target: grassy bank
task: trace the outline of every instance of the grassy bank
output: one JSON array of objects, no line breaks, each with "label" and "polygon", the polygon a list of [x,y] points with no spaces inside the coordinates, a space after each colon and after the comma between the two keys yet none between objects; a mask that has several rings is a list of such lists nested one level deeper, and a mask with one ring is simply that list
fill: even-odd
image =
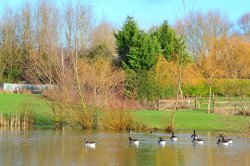
[{"label": "grassy bank", "polygon": [[[178,130],[186,129],[191,130],[195,129],[199,130],[222,131],[239,131],[243,130],[244,125],[245,121],[243,116],[236,116],[216,114],[207,114],[205,110],[183,110],[181,111],[176,111],[175,118],[175,129]],[[52,116],[52,112],[47,100],[41,95],[19,94],[6,94],[2,93],[0,96],[0,113],[6,116],[10,116],[16,113],[19,113],[25,111],[31,111],[36,125],[52,125],[54,124]],[[145,124],[147,127],[152,128],[157,127],[155,128],[165,129],[170,123],[172,111],[153,111],[142,110],[134,112],[135,119],[141,123]],[[248,117],[248,121],[250,121],[250,117]]]},{"label": "grassy bank", "polygon": [[[244,118],[245,117],[239,116],[235,116],[227,115],[227,116],[219,114],[208,114],[204,111],[196,110],[183,110],[181,111],[176,111],[175,116],[175,129],[179,130],[184,129],[188,129],[192,130],[195,129],[199,130],[220,131],[242,131],[245,123]],[[145,124],[149,127],[154,128],[154,127],[164,129],[168,128],[167,127],[170,123],[172,112],[170,111],[148,111],[144,110],[142,111],[136,111],[135,114],[136,119]]]},{"label": "grassy bank", "polygon": [[36,125],[48,125],[53,124],[52,116],[48,102],[42,95],[26,94],[14,94],[0,93],[0,113],[5,115],[4,116],[6,117],[11,116],[18,113],[19,114],[24,112],[25,111],[29,112],[33,118]]}]

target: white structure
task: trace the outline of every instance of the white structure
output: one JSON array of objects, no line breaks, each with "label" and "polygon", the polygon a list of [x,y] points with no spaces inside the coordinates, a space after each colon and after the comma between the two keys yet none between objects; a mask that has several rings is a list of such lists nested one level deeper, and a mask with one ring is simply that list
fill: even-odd
[{"label": "white structure", "polygon": [[25,84],[18,84],[6,83],[2,83],[4,84],[0,84],[0,89],[1,89],[5,92],[22,93],[22,91],[31,91],[33,93],[40,93],[44,90],[49,89],[49,87],[54,87],[54,84],[53,86],[47,85],[49,84],[41,85]]}]

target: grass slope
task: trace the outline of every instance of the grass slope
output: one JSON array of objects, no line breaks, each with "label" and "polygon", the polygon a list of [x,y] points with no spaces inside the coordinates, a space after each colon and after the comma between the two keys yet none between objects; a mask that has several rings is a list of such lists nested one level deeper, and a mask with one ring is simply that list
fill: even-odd
[{"label": "grass slope", "polygon": [[[186,129],[191,130],[195,129],[200,130],[221,131],[242,131],[244,126],[244,117],[240,116],[234,116],[226,115],[228,116],[217,114],[208,114],[204,111],[195,110],[183,111],[180,110],[175,112],[175,129]],[[169,124],[170,124],[171,120],[172,111],[151,111],[143,110],[141,111],[136,111],[135,114],[136,119],[148,126],[153,128],[154,127],[160,128],[162,129],[166,129]]]},{"label": "grass slope", "polygon": [[[199,130],[222,131],[242,131],[243,127],[246,122],[243,116],[235,116],[215,114],[207,114],[205,110],[178,110],[175,114],[175,129],[179,130],[184,129],[192,130],[195,129]],[[36,126],[37,125],[49,125],[53,124],[51,107],[49,107],[48,102],[42,95],[26,94],[12,94],[0,93],[0,113],[7,115],[12,115],[17,112],[22,112],[26,110],[32,111],[34,116]],[[172,111],[167,111],[142,110],[138,111],[134,111],[135,118],[140,122],[147,126],[152,128],[156,127],[162,129],[166,129],[169,124],[170,124],[171,120]],[[248,117],[248,121],[250,122],[250,117]]]},{"label": "grass slope", "polygon": [[48,102],[42,95],[28,94],[15,94],[1,93],[0,96],[0,113],[9,116],[13,115],[14,113],[18,113],[26,111],[31,111],[34,117],[35,123],[38,124],[51,124],[52,122],[52,117],[49,105],[48,106]]}]

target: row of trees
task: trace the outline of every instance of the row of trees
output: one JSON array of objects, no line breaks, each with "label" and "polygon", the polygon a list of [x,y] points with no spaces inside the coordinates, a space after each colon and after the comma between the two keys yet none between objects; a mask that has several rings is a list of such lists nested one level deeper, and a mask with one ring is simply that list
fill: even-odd
[{"label": "row of trees", "polygon": [[[249,22],[250,18],[248,14],[242,16],[238,21],[243,33],[235,33],[232,29],[231,22],[215,10],[207,13],[193,12],[181,19],[172,27],[165,20],[161,25],[151,28],[147,31],[141,29],[133,17],[127,17],[123,25],[119,30],[115,30],[113,26],[105,21],[94,26],[94,17],[90,6],[79,2],[59,6],[50,1],[38,1],[37,7],[27,3],[19,10],[14,11],[7,9],[3,13],[0,24],[0,82],[16,82],[23,81],[33,83],[38,83],[58,85],[57,89],[46,94],[53,102],[55,119],[60,124],[71,115],[83,128],[96,126],[96,108],[106,106],[115,101],[119,101],[127,98],[145,101],[168,97],[176,97],[177,100],[185,95],[201,95],[205,89],[211,95],[214,78],[249,79],[250,71],[248,67],[250,63]],[[203,87],[199,92],[198,87]]]},{"label": "row of trees", "polygon": [[53,111],[54,118],[58,126],[62,126],[65,123],[75,123],[79,124],[84,128],[88,128],[97,127],[97,116],[96,109],[110,103],[111,99],[117,98],[117,100],[122,97],[124,77],[123,71],[113,65],[112,57],[114,57],[115,52],[113,30],[112,26],[104,21],[96,26],[93,26],[93,17],[91,9],[88,5],[80,2],[57,6],[53,1],[38,1],[37,5],[26,3],[20,10],[12,11],[8,9],[3,13],[0,24],[0,78],[1,82],[17,82],[21,81],[31,83],[35,83],[57,85],[58,88],[52,90],[45,94],[50,100]]},{"label": "row of trees", "polygon": [[[165,96],[170,87],[166,85],[174,85],[172,84],[162,84],[159,79],[164,72],[165,71],[159,71],[160,63],[165,63],[175,65],[184,65],[191,62],[192,60],[191,56],[187,53],[185,44],[183,38],[177,34],[168,24],[165,20],[163,24],[158,27],[154,27],[147,32],[140,30],[136,22],[132,17],[128,17],[125,22],[121,30],[115,33],[116,43],[119,59],[120,64],[126,72],[126,85],[127,93],[131,96],[138,98],[154,99],[161,96]],[[169,79],[171,74],[166,74],[168,75],[162,76],[170,82],[174,80]],[[157,72],[157,75],[154,74]]]},{"label": "row of trees", "polygon": [[78,57],[95,57],[95,54],[106,57],[113,56],[115,52],[113,32],[113,28],[110,24],[103,22],[94,27],[94,21],[91,8],[88,4],[84,4],[80,2],[76,3],[68,3],[64,5],[57,6],[53,1],[39,1],[37,3],[26,3],[18,10],[12,10],[9,8],[3,9],[0,25],[0,78],[1,82],[17,82],[22,81],[31,82],[38,81],[44,83],[57,83],[58,77],[56,73],[59,65],[62,68],[66,68],[65,66],[72,64],[76,51]]},{"label": "row of trees", "polygon": [[[121,64],[127,73],[127,90],[131,93],[135,92],[136,97],[150,99],[160,97],[174,96],[176,90],[182,91],[180,86],[196,86],[199,82],[211,87],[213,78],[244,79],[248,79],[250,75],[249,68],[247,67],[250,63],[249,50],[249,42],[246,35],[238,35],[230,33],[229,23],[216,12],[214,13],[209,13],[205,16],[200,18],[200,21],[207,20],[197,25],[195,20],[193,24],[186,21],[182,22],[188,25],[181,24],[177,21],[177,31],[181,26],[186,32],[182,36],[177,33],[168,25],[166,21],[158,27],[151,28],[147,33],[139,29],[136,22],[133,18],[128,17],[120,31],[115,34],[117,45],[118,54],[121,60]],[[199,30],[191,29],[195,27],[201,28]],[[175,89],[173,92],[168,89]],[[188,43],[186,47],[185,41]],[[198,49],[192,51],[193,48]],[[189,25],[191,26],[189,30]],[[196,34],[198,32],[201,34]]]}]

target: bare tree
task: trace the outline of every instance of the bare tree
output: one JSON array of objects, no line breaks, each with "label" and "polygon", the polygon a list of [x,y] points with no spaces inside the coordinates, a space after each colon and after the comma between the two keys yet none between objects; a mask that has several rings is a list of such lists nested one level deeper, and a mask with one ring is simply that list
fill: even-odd
[{"label": "bare tree", "polygon": [[114,29],[113,27],[110,23],[103,21],[96,27],[94,28],[92,36],[92,39],[90,53],[90,57],[98,56],[99,57],[114,58],[115,54],[116,55],[115,44]]},{"label": "bare tree", "polygon": [[113,33],[113,28],[107,23],[102,23],[93,31],[93,19],[91,11],[91,7],[79,1],[76,3],[69,3],[65,6],[57,6],[55,2],[48,0],[37,1],[37,6],[35,7],[26,2],[23,7],[15,12],[7,10],[4,13],[0,23],[0,78],[5,74],[15,74],[20,69],[26,80],[33,83],[37,83],[50,84],[54,89],[51,88],[45,95],[50,99],[55,121],[61,127],[65,121],[79,124],[84,128],[89,128],[96,127],[96,107],[106,107],[113,96],[123,90],[124,75],[122,71],[114,67],[110,59],[106,59],[98,58],[93,61],[86,58],[89,49],[93,46],[103,43],[112,56],[115,52]]},{"label": "bare tree", "polygon": [[23,61],[22,57],[19,53],[19,47],[18,28],[18,14],[15,12],[7,8],[4,12],[3,18],[1,18],[5,21],[1,21],[0,34],[1,38],[0,47],[1,47],[0,52],[0,73],[2,77],[4,73],[8,80],[10,81],[15,81],[16,78],[21,76],[23,72],[23,68],[22,65]]},{"label": "bare tree", "polygon": [[207,51],[209,47],[209,38],[214,37],[218,37],[226,35],[230,31],[231,25],[227,17],[222,15],[219,11],[210,11],[206,13],[198,12],[194,12],[192,11],[183,18],[182,19],[178,19],[175,24],[175,28],[179,34],[183,36],[186,40],[187,46],[188,51],[192,54],[196,62],[197,62],[200,55],[207,52]]},{"label": "bare tree", "polygon": [[243,14],[238,20],[238,26],[240,27],[244,34],[248,39],[249,41],[250,39],[250,12]]}]

